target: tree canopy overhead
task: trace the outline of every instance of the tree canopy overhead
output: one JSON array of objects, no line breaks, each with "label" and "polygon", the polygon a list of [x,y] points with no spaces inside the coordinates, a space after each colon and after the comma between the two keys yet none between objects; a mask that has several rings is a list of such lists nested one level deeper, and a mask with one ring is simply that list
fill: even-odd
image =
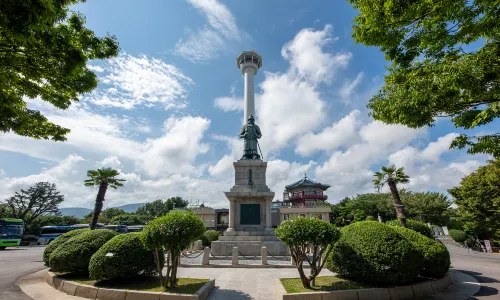
[{"label": "tree canopy overhead", "polygon": [[[368,105],[374,118],[390,124],[403,124],[413,128],[434,125],[437,117],[449,117],[456,127],[467,130],[490,123],[500,116],[500,24],[499,20],[500,6],[499,1],[477,0],[467,1],[445,0],[348,0],[360,13],[354,20],[355,25],[353,35],[356,42],[371,46],[379,46],[392,63],[385,78],[385,86],[370,101]],[[500,158],[500,132],[492,132],[474,136],[462,134],[452,142],[451,147],[460,149],[468,147],[468,153],[486,153]]]},{"label": "tree canopy overhead", "polygon": [[69,130],[51,122],[38,111],[29,109],[25,100],[39,98],[61,109],[67,109],[73,101],[78,101],[80,94],[90,92],[96,87],[98,82],[95,74],[87,68],[87,61],[94,59],[104,59],[116,56],[120,51],[115,36],[96,37],[92,31],[85,27],[85,17],[78,13],[69,14],[69,6],[86,0],[37,0],[29,1],[3,0],[0,7],[0,132],[8,132],[12,131],[16,134],[37,139],[50,139],[56,141],[64,141]]}]

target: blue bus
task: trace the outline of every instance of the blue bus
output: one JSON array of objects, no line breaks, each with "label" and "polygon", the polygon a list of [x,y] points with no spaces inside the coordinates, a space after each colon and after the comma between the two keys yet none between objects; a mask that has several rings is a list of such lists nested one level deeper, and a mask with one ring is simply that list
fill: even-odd
[{"label": "blue bus", "polygon": [[76,229],[72,226],[43,226],[38,241],[39,246],[40,245],[47,245],[49,244],[55,239],[61,235],[71,230]]},{"label": "blue bus", "polygon": [[7,247],[14,247],[19,246],[24,230],[24,224],[23,220],[19,219],[6,218],[4,219],[0,219],[0,250],[4,250]]}]

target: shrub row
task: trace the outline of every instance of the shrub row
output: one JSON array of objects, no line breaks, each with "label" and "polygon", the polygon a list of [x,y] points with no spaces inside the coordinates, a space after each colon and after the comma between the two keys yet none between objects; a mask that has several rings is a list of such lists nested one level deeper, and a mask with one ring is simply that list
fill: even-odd
[{"label": "shrub row", "polygon": [[[119,235],[114,231],[104,229],[92,230],[85,229],[71,231],[62,235],[54,240],[45,250],[43,255],[45,264],[50,267],[52,271],[70,273],[82,273],[89,274],[92,279],[103,280],[132,277],[139,274],[144,275],[151,275],[156,274],[156,267],[152,252],[146,249],[141,240],[141,233],[130,233]],[[164,257],[163,250],[160,250],[160,263],[164,265]]]},{"label": "shrub row", "polygon": [[210,246],[212,241],[217,241],[219,236],[219,232],[214,230],[207,230],[202,237],[202,244],[205,248],[205,246]]},{"label": "shrub row", "polygon": [[343,277],[367,284],[384,285],[398,285],[410,283],[416,281],[418,276],[437,278],[443,277],[449,269],[450,261],[448,250],[443,245],[413,230],[395,226],[387,226],[378,222],[368,221],[354,223],[341,229],[341,238],[334,246],[333,251],[326,264],[327,268]]}]

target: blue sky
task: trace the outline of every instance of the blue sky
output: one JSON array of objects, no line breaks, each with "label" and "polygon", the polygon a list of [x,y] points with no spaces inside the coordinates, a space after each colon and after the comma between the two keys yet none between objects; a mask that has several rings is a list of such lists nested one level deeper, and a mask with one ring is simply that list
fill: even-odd
[{"label": "blue sky", "polygon": [[[60,111],[38,100],[29,101],[30,107],[40,109],[54,122],[73,129],[66,143],[39,141],[7,134],[0,137],[0,198],[5,198],[15,191],[40,181],[54,182],[66,197],[65,206],[92,207],[96,191],[83,186],[86,170],[107,165],[119,169],[127,182],[125,188],[107,193],[106,206],[149,201],[178,195],[217,207],[227,207],[227,201],[222,192],[229,189],[233,182],[232,162],[241,157],[243,144],[237,137],[242,121],[243,78],[235,63],[236,56],[243,50],[253,49],[263,56],[263,66],[255,77],[257,123],[263,132],[261,147],[268,165],[268,184],[276,193],[275,199],[281,199],[284,186],[299,179],[304,172],[319,181],[332,185],[328,192],[330,202],[335,203],[344,197],[374,191],[371,181],[373,172],[382,165],[393,163],[406,168],[411,181],[407,188],[417,191],[446,191],[488,159],[485,155],[470,156],[463,151],[449,150],[449,143],[460,132],[447,120],[440,120],[435,127],[415,130],[400,126],[389,126],[371,119],[366,108],[367,101],[382,86],[386,62],[379,49],[354,43],[350,36],[352,20],[357,14],[346,1],[219,1],[212,0],[140,1],[90,1],[73,7],[87,17],[87,26],[99,36],[109,33],[117,37],[121,48],[120,56],[111,60],[90,62],[89,66],[100,78],[99,86],[93,93],[81,96],[81,101],[66,111]],[[477,131],[493,130],[492,124]]]}]

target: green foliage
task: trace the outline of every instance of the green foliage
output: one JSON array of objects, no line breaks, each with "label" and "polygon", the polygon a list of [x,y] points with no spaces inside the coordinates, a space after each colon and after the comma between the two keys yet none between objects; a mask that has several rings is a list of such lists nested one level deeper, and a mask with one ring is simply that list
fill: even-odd
[{"label": "green foliage", "polygon": [[67,241],[73,237],[78,235],[86,231],[88,231],[88,229],[79,229],[77,230],[73,230],[65,233],[58,237],[48,245],[45,247],[43,255],[43,259],[45,266],[49,267],[50,265],[50,256],[54,250]]},{"label": "green foliage", "polygon": [[408,218],[411,218],[425,223],[438,224],[442,226],[446,225],[450,220],[450,214],[453,214],[450,210],[451,202],[446,195],[436,192],[401,192],[400,193],[402,201],[405,207],[405,211]]},{"label": "green foliage", "polygon": [[188,248],[191,243],[201,238],[206,230],[204,224],[194,213],[187,211],[181,211],[175,210],[162,217],[155,219],[148,224],[143,231],[143,241],[149,249],[159,248],[163,247],[167,250],[172,250],[180,252],[184,249]]},{"label": "green foliage", "polygon": [[152,217],[150,218],[155,218],[166,215],[167,213],[175,208],[184,208],[188,206],[189,202],[190,201],[184,200],[180,197],[171,197],[166,200],[158,199],[152,202],[147,203],[141,207],[136,211],[137,214]]},{"label": "green foliage", "polygon": [[58,272],[83,273],[87,273],[90,260],[93,254],[109,240],[118,234],[114,231],[105,229],[94,230],[86,231],[71,238],[55,249],[50,255],[50,266],[53,271]]},{"label": "green foliage", "polygon": [[[190,244],[202,237],[205,231],[205,225],[197,216],[190,211],[185,211],[175,210],[170,212],[166,215],[158,218],[150,222],[143,231],[141,236],[143,242],[147,249],[154,250],[164,248],[167,252],[169,258],[167,261],[167,278],[166,282],[163,281],[161,268],[164,266],[158,263],[158,255],[154,254],[157,265],[158,272],[161,280],[165,287],[175,287],[177,283],[177,267],[179,258],[181,251],[189,247]],[[172,264],[169,264],[170,260]]]},{"label": "green foliage", "polygon": [[108,224],[117,225],[121,224],[130,225],[144,225],[148,223],[152,218],[146,215],[142,215],[131,213],[126,213],[113,217],[109,222],[108,220]]},{"label": "green foliage", "polygon": [[366,221],[376,221],[376,218],[372,216],[367,216],[366,219]]},{"label": "green foliage", "polygon": [[464,231],[452,229],[450,229],[449,232],[450,238],[451,236],[453,240],[458,243],[463,243],[467,240],[468,236],[467,235]]},{"label": "green foliage", "polygon": [[[385,78],[385,85],[379,93],[373,97],[368,105],[374,118],[390,124],[403,124],[413,128],[434,125],[438,117],[450,117],[455,126],[467,130],[490,123],[500,116],[499,86],[498,81],[500,77],[500,44],[498,38],[500,27],[498,21],[498,2],[485,0],[463,1],[448,0],[434,1],[418,0],[412,1],[390,0],[348,0],[360,13],[355,19],[353,37],[356,42],[371,46],[379,46],[392,63]],[[467,147],[469,153],[486,153],[500,158],[500,132],[474,136],[460,135],[452,142],[451,147],[461,149]],[[469,44],[480,41],[480,47],[467,47]]]},{"label": "green foliage", "polygon": [[219,232],[214,230],[209,230],[205,232],[201,240],[202,240],[202,245],[205,246],[210,246],[212,241],[217,241],[219,237]]},{"label": "green foliage", "polygon": [[101,212],[102,216],[109,220],[117,216],[125,214],[125,212],[123,209],[117,208],[108,208],[104,210]]},{"label": "green foliage", "polygon": [[364,283],[378,285],[399,285],[409,283],[415,280],[420,273],[422,256],[409,242],[389,226],[377,222],[365,221],[355,223],[345,227],[341,231],[341,237],[334,246],[332,255],[328,257],[327,268],[343,277]]},{"label": "green foliage", "polygon": [[27,108],[27,99],[39,98],[61,109],[67,109],[73,101],[79,101],[79,94],[91,92],[96,86],[98,82],[95,74],[87,68],[87,61],[95,59],[105,59],[118,55],[119,49],[115,37],[111,36],[100,38],[95,36],[94,32],[85,27],[85,17],[78,13],[69,14],[69,7],[84,0],[57,1],[52,0],[40,1],[27,1],[5,0],[0,7],[0,93],[0,132],[12,131],[17,134],[38,139],[42,138],[57,141],[64,141],[70,130],[50,122],[39,111]]},{"label": "green foliage", "polygon": [[8,213],[12,218],[23,219],[28,224],[40,216],[46,214],[58,214],[59,210],[58,205],[64,201],[64,196],[57,190],[56,185],[48,182],[38,182],[27,190],[20,189],[22,190],[19,192],[15,192],[15,195],[5,200],[5,204],[7,204],[8,209]]},{"label": "green foliage", "polygon": [[[425,223],[410,219],[407,219],[407,228],[408,228],[417,232],[429,238],[434,238],[434,235],[431,228],[426,224]],[[386,225],[391,226],[401,226],[399,220],[390,220],[385,223]]]},{"label": "green foliage", "polygon": [[157,199],[157,200],[147,203],[141,207],[138,208],[136,212],[137,214],[150,216],[153,218],[157,218],[161,216],[165,215],[168,213],[168,209],[162,199]]},{"label": "green foliage", "polygon": [[[108,241],[91,257],[89,265],[89,272],[90,278],[97,280],[107,280],[119,278],[128,278],[136,276],[140,274],[145,275],[152,275],[156,274],[156,267],[153,252],[145,248],[140,238],[141,233],[128,233],[120,235],[114,237]],[[164,264],[164,254],[160,248],[160,258],[162,259],[160,263]],[[105,256],[111,252],[114,256]]]},{"label": "green foliage", "polygon": [[[315,218],[295,218],[284,221],[276,228],[275,233],[283,243],[289,246],[291,254],[296,264],[302,283],[305,288],[311,288],[311,283],[321,271],[325,262],[320,259],[324,253],[327,257],[331,251],[333,244],[340,238],[340,232],[334,225]],[[303,267],[304,258],[308,262],[311,269],[311,276],[304,275]],[[306,254],[306,250],[310,245],[314,250],[311,260]]]},{"label": "green foliage", "polygon": [[487,165],[479,167],[476,171],[461,179],[460,185],[447,191],[455,198],[454,202],[458,207],[458,219],[463,222],[463,228],[466,232],[477,236],[481,239],[492,239],[495,235],[497,230],[500,229],[500,184],[500,159],[488,161]]},{"label": "green foliage", "polygon": [[392,228],[410,242],[417,251],[419,251],[423,258],[423,262],[420,275],[425,277],[436,278],[441,278],[448,272],[450,265],[450,256],[446,246],[411,229],[396,226]]}]

